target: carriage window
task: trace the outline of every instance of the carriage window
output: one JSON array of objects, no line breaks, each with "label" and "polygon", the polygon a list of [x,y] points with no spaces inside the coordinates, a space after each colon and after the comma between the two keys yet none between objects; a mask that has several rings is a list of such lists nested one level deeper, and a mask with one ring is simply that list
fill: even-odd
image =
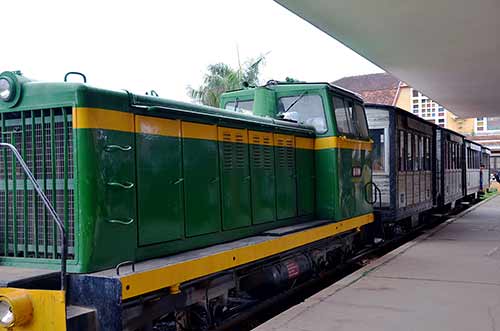
[{"label": "carriage window", "polygon": [[427,153],[428,149],[427,140],[428,139],[427,137],[423,137],[423,170],[426,171],[427,169]]},{"label": "carriage window", "polygon": [[335,112],[335,116],[337,125],[337,131],[340,133],[346,134],[350,134],[351,132],[351,127],[349,121],[349,119],[346,112],[345,105],[343,101],[343,99],[335,97],[333,99],[333,103]]},{"label": "carriage window", "polygon": [[450,169],[451,149],[450,151],[451,147],[451,146],[450,142],[446,142],[445,145],[445,167],[446,169]]},{"label": "carriage window", "polygon": [[453,146],[452,151],[453,152],[452,157],[452,169],[456,169],[457,167],[457,154],[456,156],[457,150],[457,144],[453,143],[452,146]]},{"label": "carriage window", "polygon": [[461,146],[457,144],[457,169],[460,169],[461,167]]},{"label": "carriage window", "polygon": [[243,113],[248,114],[252,114],[254,100],[249,100],[241,101],[235,100],[237,101],[231,101],[226,103],[225,105],[225,109]]},{"label": "carriage window", "polygon": [[420,158],[419,157],[419,145],[418,147],[419,138],[417,135],[413,135],[413,146],[414,160],[413,165],[414,163],[413,169],[417,171],[420,170],[419,167]]},{"label": "carriage window", "polygon": [[405,171],[405,149],[404,136],[405,138],[404,132],[400,130],[401,131],[398,131],[399,151],[399,157],[398,161],[399,167],[399,171]]},{"label": "carriage window", "polygon": [[407,153],[407,165],[406,169],[409,171],[413,170],[413,160],[412,145],[413,147],[412,139],[412,135],[411,133],[407,133],[407,139],[406,143],[407,149],[406,147]]},{"label": "carriage window", "polygon": [[424,147],[423,138],[421,135],[419,138],[419,169],[417,170],[424,170]]},{"label": "carriage window", "polygon": [[430,141],[429,137],[426,137],[425,140],[425,170],[427,170],[427,171],[431,170],[431,160],[430,153],[431,155],[430,146]]},{"label": "carriage window", "polygon": [[374,172],[385,172],[385,136],[384,129],[369,129],[370,137],[374,141],[372,153],[373,163],[372,167]]},{"label": "carriage window", "polygon": [[451,148],[452,152],[451,165],[451,169],[455,169],[456,163],[456,144],[452,143],[451,142],[452,150]]},{"label": "carriage window", "polygon": [[322,99],[320,95],[314,95],[300,94],[302,95],[288,96],[279,98],[278,103],[278,112],[282,115],[284,119],[295,121],[300,124],[311,126],[315,128],[316,132],[323,133],[327,131],[325,115]]}]

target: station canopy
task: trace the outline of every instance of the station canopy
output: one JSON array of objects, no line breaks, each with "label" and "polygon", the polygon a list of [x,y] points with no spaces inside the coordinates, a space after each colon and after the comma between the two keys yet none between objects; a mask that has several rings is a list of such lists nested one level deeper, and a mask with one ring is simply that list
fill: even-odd
[{"label": "station canopy", "polygon": [[424,0],[412,1],[390,0],[274,0],[371,61],[437,102],[460,117],[500,116],[500,0]]}]

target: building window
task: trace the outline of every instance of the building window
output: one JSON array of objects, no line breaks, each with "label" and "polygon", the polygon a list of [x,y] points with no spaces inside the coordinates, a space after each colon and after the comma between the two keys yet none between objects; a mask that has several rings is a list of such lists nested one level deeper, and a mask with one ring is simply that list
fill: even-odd
[{"label": "building window", "polygon": [[413,97],[418,97],[419,93],[417,90],[413,89],[412,92]]},{"label": "building window", "polygon": [[438,119],[438,123],[443,123],[446,121],[443,119]]},{"label": "building window", "polygon": [[499,131],[500,129],[500,118],[498,117],[494,118],[488,118],[487,120],[487,124],[486,126],[488,131]]}]

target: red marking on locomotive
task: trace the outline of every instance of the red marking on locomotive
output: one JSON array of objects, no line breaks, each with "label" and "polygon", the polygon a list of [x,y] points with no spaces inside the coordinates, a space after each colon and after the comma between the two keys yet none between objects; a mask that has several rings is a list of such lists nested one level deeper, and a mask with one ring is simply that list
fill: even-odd
[{"label": "red marking on locomotive", "polygon": [[289,279],[292,279],[298,277],[300,273],[300,269],[298,264],[296,262],[292,261],[288,261],[286,264],[288,276]]}]

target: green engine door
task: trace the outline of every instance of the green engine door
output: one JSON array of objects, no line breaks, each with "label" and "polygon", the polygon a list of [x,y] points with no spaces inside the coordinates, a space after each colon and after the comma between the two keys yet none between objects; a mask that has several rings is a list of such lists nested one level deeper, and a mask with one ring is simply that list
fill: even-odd
[{"label": "green engine door", "polygon": [[250,176],[248,148],[248,137],[246,129],[235,129],[219,127],[219,151],[221,162],[222,196],[222,208],[223,229],[225,230],[243,227],[251,224]]},{"label": "green engine door", "polygon": [[274,155],[273,140],[273,135],[269,132],[263,132],[249,131],[251,175],[252,202],[253,222],[255,224],[270,222],[276,220],[276,191]]},{"label": "green engine door", "polygon": [[[313,141],[312,139],[296,137],[296,142],[297,146],[296,153],[297,189],[298,216],[310,215],[314,214],[315,196],[315,180],[314,176],[315,172],[314,165],[314,158]],[[307,146],[308,148],[299,148],[299,141],[301,146]]]},{"label": "green engine door", "polygon": [[220,191],[220,185],[218,155],[217,128],[215,125],[211,125],[183,122],[182,126],[183,134],[183,161],[185,185],[185,223],[187,237],[217,232],[221,230]]},{"label": "green engine door", "polygon": [[295,143],[294,136],[287,135],[275,134],[274,136],[276,169],[277,205],[277,219],[285,219],[297,216],[296,189],[295,151]]},{"label": "green engine door", "polygon": [[184,233],[183,184],[181,162],[181,142],[180,133],[181,125],[179,120],[172,120],[140,116],[136,116],[136,147],[138,207],[139,231],[139,245],[145,245],[164,242],[182,238]]}]

